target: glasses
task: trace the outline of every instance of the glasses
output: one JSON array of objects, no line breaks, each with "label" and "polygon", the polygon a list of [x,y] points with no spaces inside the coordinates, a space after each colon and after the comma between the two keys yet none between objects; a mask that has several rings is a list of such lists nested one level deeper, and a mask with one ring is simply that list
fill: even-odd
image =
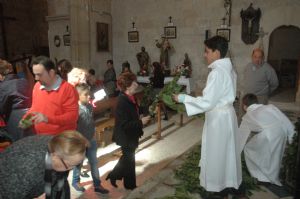
[{"label": "glasses", "polygon": [[81,163],[77,165],[68,165],[62,158],[58,156],[60,160],[64,166],[66,170],[69,170],[81,164]]},{"label": "glasses", "polygon": [[62,158],[58,156],[64,166],[66,170],[69,170],[69,167],[68,166]]}]

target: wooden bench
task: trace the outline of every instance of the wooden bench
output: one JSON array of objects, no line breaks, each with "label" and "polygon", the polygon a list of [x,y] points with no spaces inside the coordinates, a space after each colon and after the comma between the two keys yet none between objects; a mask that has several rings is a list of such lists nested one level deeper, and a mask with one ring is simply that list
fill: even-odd
[{"label": "wooden bench", "polygon": [[104,120],[96,121],[96,139],[98,146],[104,147],[105,146],[106,146],[112,142],[111,137],[112,139],[112,133],[115,122],[115,118],[105,118]]},{"label": "wooden bench", "polygon": [[[117,97],[113,97],[113,98],[104,99],[99,101],[95,103],[96,107],[94,109],[94,114],[96,117],[95,121],[96,129],[96,139],[99,146],[105,146],[110,143],[111,143],[111,135],[107,135],[105,131],[109,130],[112,131],[115,121],[114,116],[114,112],[116,107],[117,101]],[[100,116],[101,117],[97,120],[97,116],[106,111],[109,110],[110,112],[109,116],[105,118],[106,117]]]},{"label": "wooden bench", "polygon": [[108,110],[109,109],[110,109],[111,115],[112,117],[114,114],[114,113],[117,103],[117,97],[111,97],[113,98],[104,99],[96,102],[95,104],[96,106],[93,111],[94,111],[94,115],[99,115],[97,114],[102,113]]}]

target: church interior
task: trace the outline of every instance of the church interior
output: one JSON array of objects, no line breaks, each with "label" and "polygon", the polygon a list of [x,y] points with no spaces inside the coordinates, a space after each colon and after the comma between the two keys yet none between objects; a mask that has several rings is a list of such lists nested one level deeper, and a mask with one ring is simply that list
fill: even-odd
[{"label": "church interior", "polygon": [[[31,60],[36,56],[43,55],[49,57],[56,63],[63,59],[67,59],[76,67],[95,70],[97,79],[103,80],[106,69],[107,60],[112,60],[117,76],[122,70],[122,63],[129,61],[132,73],[139,74],[138,81],[144,85],[149,81],[143,77],[142,70],[137,55],[143,46],[149,57],[149,63],[160,62],[160,50],[157,43],[162,42],[167,38],[170,46],[168,53],[170,76],[174,74],[185,61],[185,55],[188,55],[190,72],[180,83],[186,87],[187,93],[196,96],[201,95],[210,70],[204,60],[204,40],[216,35],[224,36],[228,40],[229,48],[227,55],[230,59],[237,74],[237,101],[241,100],[243,93],[245,66],[251,62],[252,49],[259,48],[264,51],[264,59],[275,69],[280,86],[270,95],[269,103],[275,105],[281,110],[289,114],[294,123],[300,115],[300,0],[241,0],[237,1],[229,0],[0,0],[0,58],[8,61],[13,64],[15,73],[22,72],[22,68],[15,64],[24,61],[29,69]],[[112,111],[115,107],[116,98],[100,101],[95,110],[99,118],[96,129],[102,136],[97,138],[102,146],[97,155],[107,157],[101,164],[101,175],[112,167],[107,159],[115,159],[117,149],[115,145],[110,145],[111,134],[104,134],[113,127]],[[153,147],[153,151],[157,150],[164,145],[157,142],[156,149],[150,141],[153,132],[157,133],[162,132],[164,138],[156,142],[166,141],[169,134],[175,132],[194,131],[200,124],[187,117],[174,114],[173,121],[160,121],[160,115],[158,121],[147,127],[147,139],[139,151],[141,158],[151,152],[147,145]],[[149,172],[145,171],[147,167],[140,167],[138,183],[143,183],[152,177],[151,171],[156,174],[165,175],[156,171],[168,166],[169,161],[177,158],[190,149],[189,147],[183,149],[179,147],[180,152],[175,154],[170,153],[157,167],[149,167]],[[81,196],[72,189],[72,198],[156,198],[155,194],[150,195],[151,189],[143,196],[137,194],[132,195],[124,190],[111,192],[110,197],[98,196],[90,190]],[[186,140],[194,144],[200,143],[201,137],[190,134]],[[249,198],[281,198],[263,192]],[[240,106],[237,115],[241,120]],[[183,124],[178,125],[178,121],[184,120]],[[84,182],[84,186],[92,183]],[[171,151],[176,149],[166,148]],[[151,182],[146,185],[151,187]],[[109,108],[111,111],[103,111]],[[176,140],[181,138],[171,138]]]}]

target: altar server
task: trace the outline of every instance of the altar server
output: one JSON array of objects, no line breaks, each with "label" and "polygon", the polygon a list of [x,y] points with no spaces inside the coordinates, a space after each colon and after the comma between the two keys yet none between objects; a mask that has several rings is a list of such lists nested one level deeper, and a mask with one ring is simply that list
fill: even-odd
[{"label": "altar server", "polygon": [[[294,125],[290,121],[278,108],[271,104],[268,105],[258,104],[257,96],[253,94],[246,94],[243,98],[243,107],[246,113],[243,117],[239,130],[239,136],[240,150],[241,152],[244,146],[244,153],[247,167],[251,175],[262,182],[267,182],[281,186],[279,178],[280,167],[286,144],[287,138],[289,142],[291,142],[295,131]],[[253,137],[249,138],[251,132],[256,132]]]},{"label": "altar server", "polygon": [[206,86],[203,92],[203,96],[194,97],[183,94],[173,96],[174,100],[180,102],[184,103],[188,115],[190,116],[205,112],[205,121],[203,129],[202,138],[200,168],[201,166],[200,181],[200,185],[208,191],[219,192],[226,198],[228,194],[227,188],[233,188],[238,189],[242,180],[240,155],[236,148],[236,136],[238,128],[237,119],[233,105],[236,95],[236,74],[229,58],[225,58],[228,48],[228,43],[226,39],[219,36],[215,36],[205,41],[205,51],[204,55],[206,60],[211,71],[208,76]]}]

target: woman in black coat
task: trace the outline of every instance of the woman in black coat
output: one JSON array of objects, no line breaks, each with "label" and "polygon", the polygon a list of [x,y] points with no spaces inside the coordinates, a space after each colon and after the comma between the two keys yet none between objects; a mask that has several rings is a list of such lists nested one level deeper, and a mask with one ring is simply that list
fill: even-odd
[{"label": "woman in black coat", "polygon": [[136,188],[135,160],[135,151],[138,146],[138,142],[139,138],[143,135],[143,126],[149,122],[150,118],[149,116],[140,118],[138,105],[134,97],[135,92],[138,85],[136,81],[136,76],[132,73],[127,72],[120,75],[117,81],[119,88],[121,92],[118,99],[115,115],[115,126],[113,134],[113,141],[115,141],[117,145],[121,146],[122,154],[117,164],[111,172],[107,176],[106,180],[110,179],[111,184],[117,188],[116,180],[123,180],[124,188],[133,190],[132,189]]},{"label": "woman in black coat", "polygon": [[[153,62],[152,65],[154,70],[153,71],[153,77],[150,78],[151,83],[154,90],[154,94],[157,96],[164,87],[164,82],[165,76],[162,68],[159,62]],[[164,103],[161,103],[161,107],[164,113],[164,117],[163,120],[168,120],[168,116],[166,107]]]}]

